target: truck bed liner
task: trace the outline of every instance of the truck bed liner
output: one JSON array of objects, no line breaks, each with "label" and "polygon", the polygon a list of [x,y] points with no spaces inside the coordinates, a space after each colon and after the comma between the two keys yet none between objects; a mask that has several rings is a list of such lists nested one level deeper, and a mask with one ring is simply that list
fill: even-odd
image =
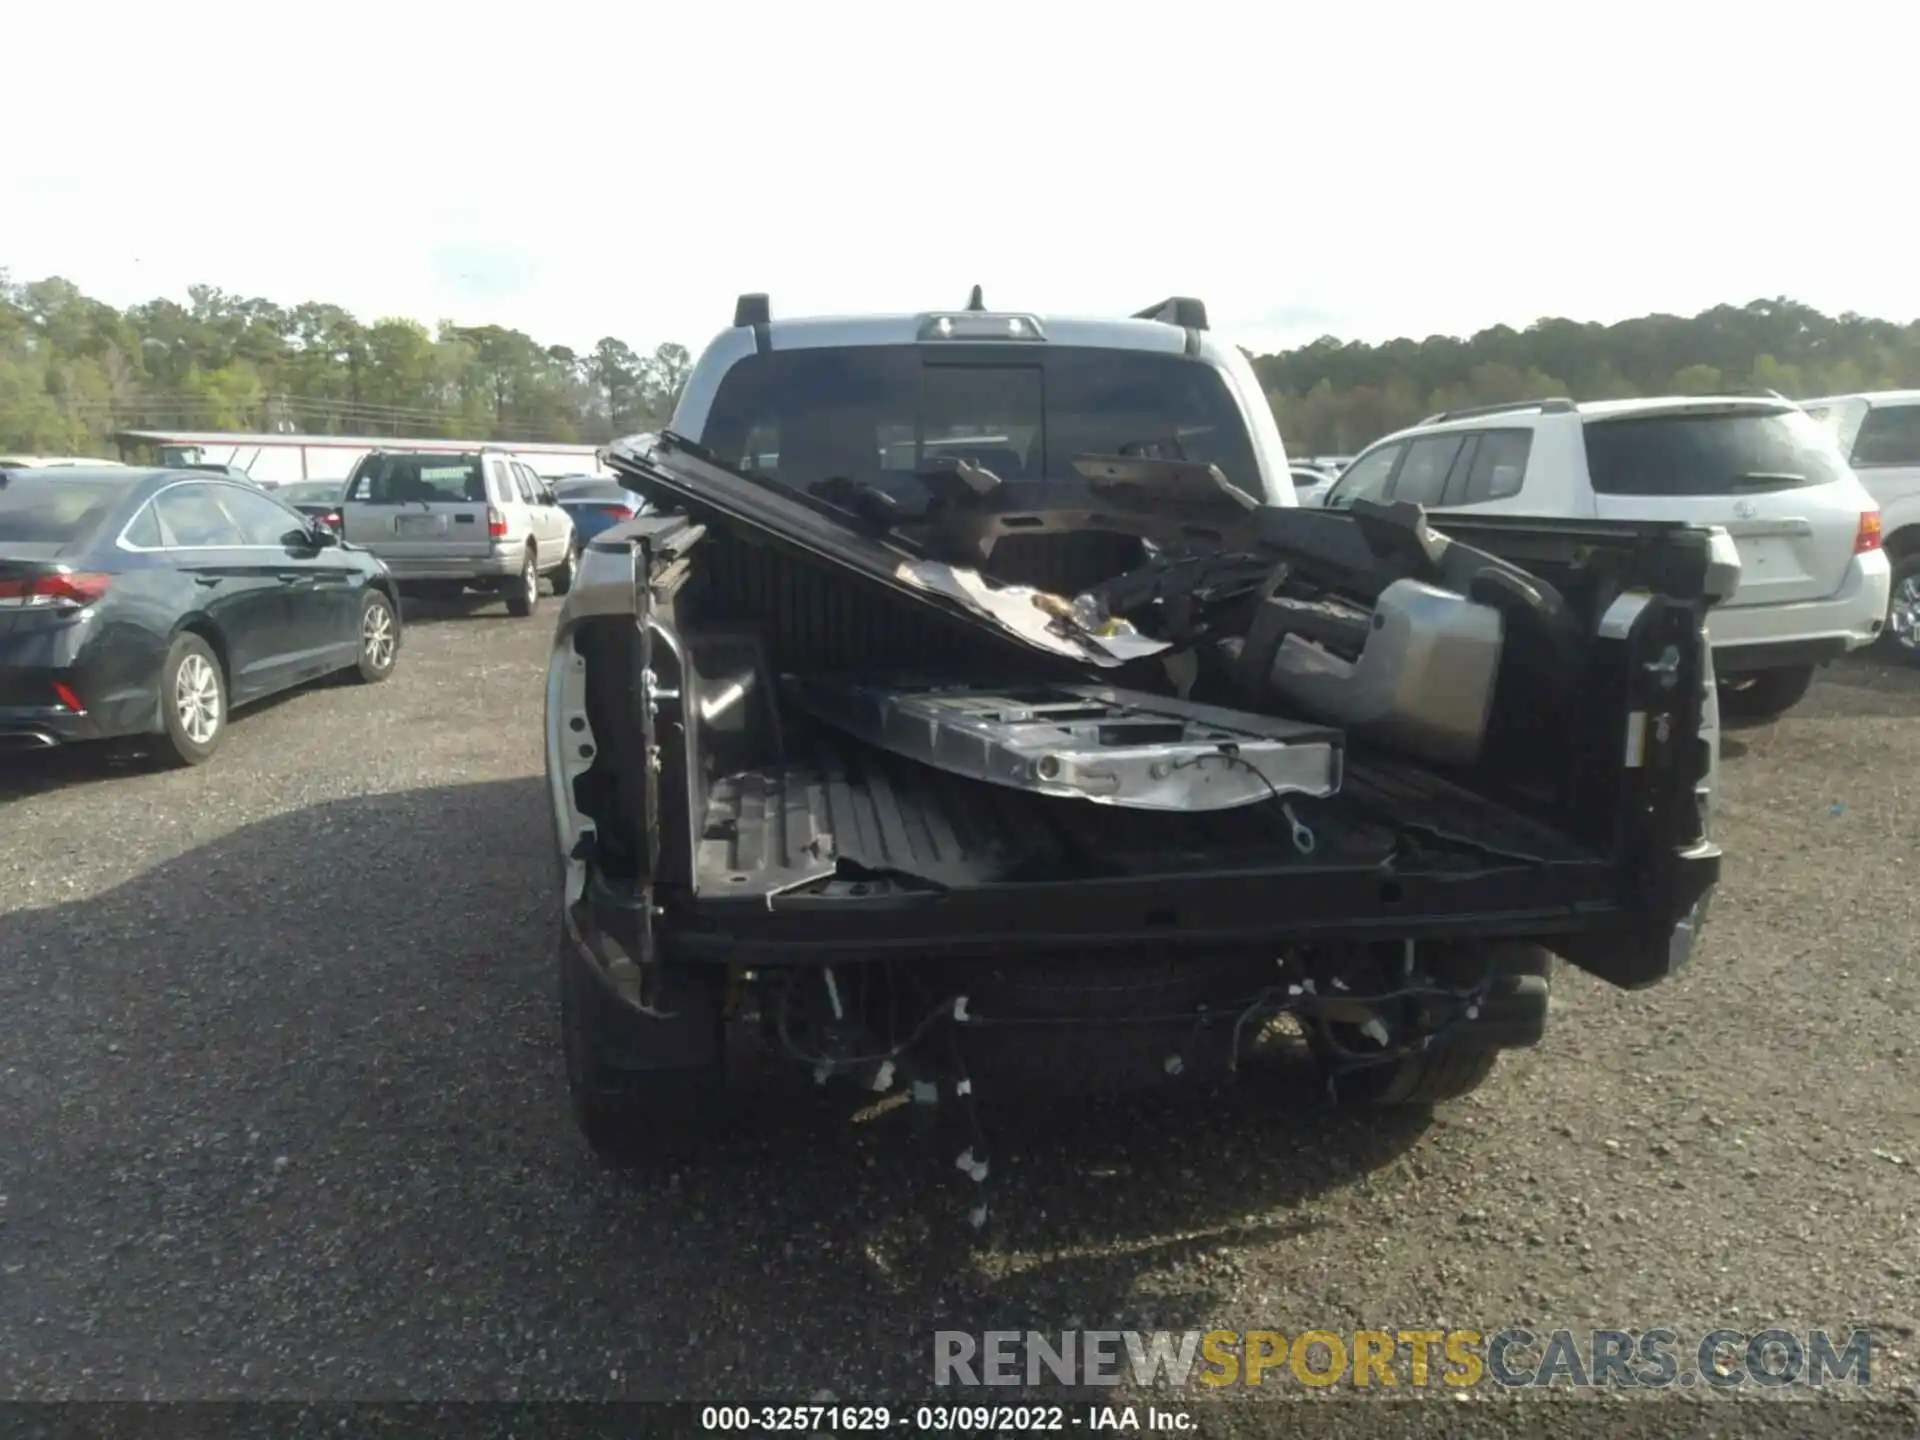
[{"label": "truck bed liner", "polygon": [[1560,833],[1422,769],[1372,758],[1350,757],[1342,794],[1324,801],[1292,796],[1290,808],[1315,834],[1311,855],[1296,849],[1290,820],[1275,802],[1200,813],[1130,811],[982,783],[829,734],[788,737],[793,754],[786,763],[720,777],[711,782],[696,859],[696,891],[724,901],[800,890],[858,896],[916,880],[943,887],[1304,867],[1373,867],[1394,851],[1393,822],[1435,840],[1426,857],[1430,865],[1478,867],[1468,845],[1514,859],[1576,863],[1597,858]]}]

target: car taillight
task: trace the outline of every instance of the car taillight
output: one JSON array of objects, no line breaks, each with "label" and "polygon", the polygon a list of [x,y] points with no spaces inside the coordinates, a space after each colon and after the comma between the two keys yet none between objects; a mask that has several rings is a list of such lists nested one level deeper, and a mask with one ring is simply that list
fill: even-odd
[{"label": "car taillight", "polygon": [[608,517],[619,519],[632,518],[635,512],[632,507],[624,505],[610,505],[600,507],[600,513]]},{"label": "car taillight", "polygon": [[341,529],[342,523],[342,516],[337,512],[328,512],[321,517],[322,523],[337,531]]},{"label": "car taillight", "polygon": [[495,507],[490,505],[487,510],[488,529],[490,537],[497,538],[506,536],[508,529],[506,520],[502,513]]},{"label": "car taillight", "polygon": [[56,573],[22,579],[0,580],[0,605],[8,608],[69,606],[86,607],[102,598],[110,586],[112,576],[97,573]]},{"label": "car taillight", "polygon": [[63,682],[54,681],[52,687],[62,706],[77,715],[85,715],[86,707],[75,691]]},{"label": "car taillight", "polygon": [[1879,549],[1883,540],[1882,517],[1878,509],[1862,512],[1859,519],[1854,548],[1856,554],[1865,553]]}]

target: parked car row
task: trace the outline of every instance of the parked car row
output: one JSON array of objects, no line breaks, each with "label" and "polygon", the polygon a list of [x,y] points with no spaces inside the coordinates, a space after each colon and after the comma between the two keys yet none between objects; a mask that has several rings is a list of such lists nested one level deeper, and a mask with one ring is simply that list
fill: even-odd
[{"label": "parked car row", "polygon": [[[584,543],[643,508],[634,493],[602,475],[544,479],[505,448],[482,446],[469,453],[374,451],[342,481],[293,482],[266,490],[228,466],[144,469],[101,459],[0,456],[0,746],[40,746],[127,735],[153,735],[175,759],[196,764],[212,755],[230,708],[340,668],[383,679],[398,653],[401,587],[443,595],[475,590],[502,595],[511,615],[533,615],[544,576],[561,596],[571,588]],[[1586,403],[1554,398],[1440,413],[1347,456],[1292,461],[1295,503],[1345,509],[1357,499],[1417,501],[1431,511],[1721,524],[1733,536],[1743,562],[1739,592],[1714,611],[1709,627],[1725,712],[1744,719],[1778,715],[1805,695],[1818,665],[1879,640],[1890,653],[1920,664],[1920,390],[1826,397],[1797,404],[1775,397],[1670,397]]]},{"label": "parked car row", "polygon": [[392,674],[402,633],[398,595],[381,560],[252,486],[223,477],[172,469],[52,467],[0,471],[0,747],[34,749],[94,740],[145,738],[162,758],[192,766],[215,754],[234,708],[341,670],[375,683]]},{"label": "parked car row", "polygon": [[1818,665],[1878,641],[1909,660],[1920,660],[1920,391],[1794,403],[1776,396],[1661,397],[1582,403],[1556,398],[1443,412],[1373,443],[1325,487],[1300,485],[1300,502],[1344,509],[1359,499],[1417,502],[1433,512],[1669,521],[1723,526],[1737,543],[1743,566],[1739,593],[1714,611],[1709,626],[1724,711],[1735,718],[1759,719],[1778,715],[1805,696]]},{"label": "parked car row", "polygon": [[267,490],[226,466],[135,467],[115,464],[0,463],[0,749],[43,749],[81,741],[137,739],[164,760],[196,765],[213,756],[234,708],[335,672],[352,671],[369,683],[387,678],[400,654],[402,589],[447,593],[476,588],[501,595],[514,616],[534,613],[543,576],[560,595],[569,590],[583,535],[635,514],[636,498],[609,480],[574,476],[553,488],[508,450],[480,446],[465,454],[376,451],[358,462],[346,481],[293,482]]}]

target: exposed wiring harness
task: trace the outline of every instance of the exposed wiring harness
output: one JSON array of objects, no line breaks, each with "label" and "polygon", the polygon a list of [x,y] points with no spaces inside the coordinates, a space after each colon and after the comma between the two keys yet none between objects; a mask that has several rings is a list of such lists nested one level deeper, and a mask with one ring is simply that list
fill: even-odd
[{"label": "exposed wiring harness", "polygon": [[[1376,994],[1357,994],[1335,982],[1336,996],[1320,996],[1311,975],[1265,987],[1245,1003],[1159,1015],[1101,1016],[996,1016],[971,1014],[966,993],[953,994],[930,1009],[912,1029],[885,1050],[855,1057],[803,1051],[792,1033],[790,1013],[797,984],[783,988],[774,1011],[775,1032],[788,1054],[814,1067],[817,1078],[866,1065],[877,1066],[874,1089],[892,1089],[894,1062],[944,1020],[947,1073],[940,1081],[914,1081],[914,1100],[948,1112],[943,1100],[955,1102],[966,1141],[952,1163],[972,1186],[965,1218],[975,1231],[984,1228],[990,1212],[985,1183],[990,1171],[989,1152],[959,1034],[962,1026],[995,1027],[1140,1024],[1192,1021],[1185,1043],[1190,1047],[1206,1026],[1233,1019],[1227,1070],[1237,1074],[1245,1031],[1251,1022],[1310,1012],[1319,1029],[1320,1053],[1326,1062],[1328,1095],[1337,1097],[1340,1078],[1349,1072],[1393,1062],[1441,1041],[1459,1025],[1475,1018],[1494,980],[1493,966],[1487,964],[1477,982],[1469,987],[1409,983]],[[1323,1008],[1331,1000],[1364,1008],[1377,1020],[1378,1008],[1404,1000],[1451,1000],[1453,1011],[1442,1024],[1396,1046],[1383,1042],[1378,1050],[1357,1051],[1341,1043]],[[830,968],[822,975],[836,1019],[845,1015]],[[1412,946],[1409,941],[1405,968],[1412,969]]]},{"label": "exposed wiring harness", "polygon": [[[997,1016],[970,1012],[966,993],[951,994],[930,1009],[908,1034],[884,1050],[862,1055],[838,1056],[804,1050],[792,1034],[789,1016],[792,986],[782,995],[775,1012],[775,1031],[787,1054],[804,1064],[841,1070],[896,1061],[944,1019],[979,1028],[1114,1026],[1192,1022],[1189,1040],[1208,1026],[1232,1019],[1234,1028],[1228,1068],[1236,1071],[1246,1026],[1287,1015],[1310,1016],[1317,1025],[1325,1054],[1341,1069],[1360,1068],[1399,1060],[1439,1043],[1461,1025],[1476,1019],[1497,978],[1489,963],[1472,985],[1456,986],[1434,983],[1405,984],[1380,992],[1337,991],[1331,995],[1320,994],[1312,977],[1270,985],[1243,1003],[1181,1011],[1113,1016]],[[1440,1001],[1450,1012],[1440,1024],[1408,1041],[1363,1051],[1341,1043],[1323,1009],[1330,1002],[1372,1010],[1407,1001]]]},{"label": "exposed wiring harness", "polygon": [[1254,775],[1267,789],[1270,799],[1278,803],[1290,826],[1292,842],[1297,852],[1304,856],[1312,854],[1318,845],[1313,830],[1298,818],[1289,802],[1259,767],[1246,760],[1235,742],[1221,742],[1215,753],[1192,756],[1182,760],[1170,762],[1167,766],[1169,773],[1188,768],[1199,768],[1218,759],[1228,770],[1243,769]]}]

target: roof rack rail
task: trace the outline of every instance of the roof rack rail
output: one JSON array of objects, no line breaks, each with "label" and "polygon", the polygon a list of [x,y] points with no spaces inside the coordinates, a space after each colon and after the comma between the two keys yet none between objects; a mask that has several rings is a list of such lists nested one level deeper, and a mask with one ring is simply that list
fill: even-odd
[{"label": "roof rack rail", "polygon": [[1549,397],[1544,398],[1494,403],[1485,405],[1452,409],[1433,414],[1420,421],[1421,426],[1463,419],[1536,409],[1545,414],[1561,414],[1574,412],[1576,405],[1569,397]]},{"label": "roof rack rail", "polygon": [[1187,329],[1203,331],[1209,328],[1205,303],[1198,298],[1174,296],[1133,314],[1131,318],[1156,321],[1179,326]]}]

